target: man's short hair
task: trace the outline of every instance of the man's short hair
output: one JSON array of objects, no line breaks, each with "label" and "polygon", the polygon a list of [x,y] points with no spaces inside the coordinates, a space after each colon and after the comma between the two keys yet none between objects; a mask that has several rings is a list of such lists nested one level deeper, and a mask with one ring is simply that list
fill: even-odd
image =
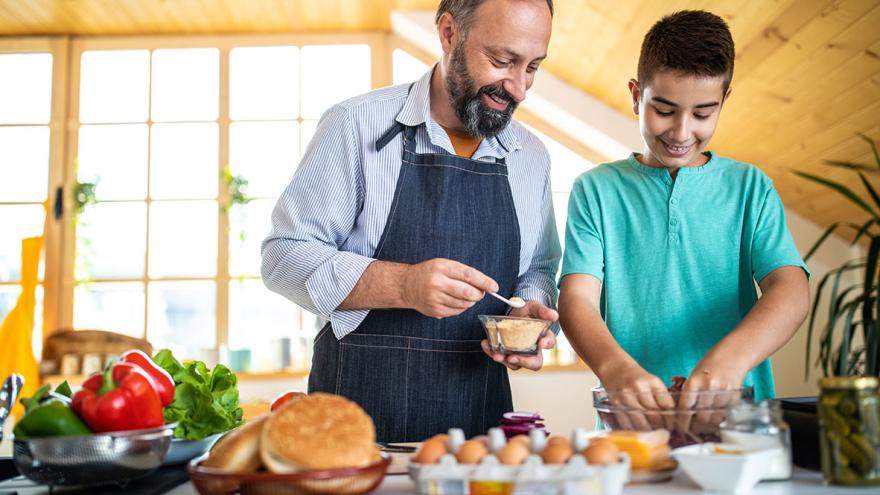
[{"label": "man's short hair", "polygon": [[643,88],[650,84],[651,79],[657,72],[666,71],[678,72],[687,75],[707,77],[723,76],[725,93],[733,77],[734,61],[734,43],[728,25],[721,17],[709,12],[698,10],[684,10],[664,17],[652,26],[646,35],[642,43],[637,72],[638,81]]},{"label": "man's short hair", "polygon": [[[474,18],[475,13],[479,7],[485,0],[441,0],[435,15],[435,24],[439,23],[439,19],[444,13],[449,12],[458,25],[459,29],[462,34],[462,38],[465,38]],[[553,4],[553,0],[546,0],[552,18],[554,11]]]}]

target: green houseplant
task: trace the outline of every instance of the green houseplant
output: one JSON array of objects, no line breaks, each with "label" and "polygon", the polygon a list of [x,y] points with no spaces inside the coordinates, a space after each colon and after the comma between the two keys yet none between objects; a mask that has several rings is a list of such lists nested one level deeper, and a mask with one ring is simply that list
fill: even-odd
[{"label": "green houseplant", "polygon": [[[861,136],[871,147],[875,164],[871,165],[840,161],[825,161],[829,166],[847,170],[858,175],[864,191],[861,195],[844,184],[802,171],[795,171],[796,175],[837,192],[870,216],[861,224],[842,221],[829,226],[804,257],[807,261],[831,234],[842,227],[854,230],[853,246],[863,238],[868,242],[866,256],[846,261],[823,276],[816,289],[808,327],[805,378],[809,377],[814,331],[820,331],[818,342],[818,360],[825,378],[820,381],[820,396],[817,404],[820,432],[820,459],[825,480],[835,484],[858,485],[880,483],[880,398],[878,391],[880,368],[880,280],[878,276],[878,259],[880,255],[880,197],[868,176],[876,180],[880,170],[880,157],[875,143],[866,136]],[[827,319],[821,326],[817,326],[817,314],[826,295],[828,304]],[[860,282],[849,284],[844,280],[849,275],[855,275]]]}]

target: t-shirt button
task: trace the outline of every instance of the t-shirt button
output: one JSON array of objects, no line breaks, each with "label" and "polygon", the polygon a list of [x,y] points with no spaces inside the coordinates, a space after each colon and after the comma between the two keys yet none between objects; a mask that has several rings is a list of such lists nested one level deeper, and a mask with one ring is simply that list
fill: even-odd
[{"label": "t-shirt button", "polygon": [[671,204],[676,205],[678,202],[677,198],[671,198],[670,202]]},{"label": "t-shirt button", "polygon": [[670,221],[670,225],[675,226],[678,222],[676,218],[672,218]]}]

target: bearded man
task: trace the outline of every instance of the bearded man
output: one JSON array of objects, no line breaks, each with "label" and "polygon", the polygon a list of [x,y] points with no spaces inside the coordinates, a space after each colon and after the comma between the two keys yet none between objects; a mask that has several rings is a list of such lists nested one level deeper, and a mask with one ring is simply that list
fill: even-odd
[{"label": "bearded man", "polygon": [[[452,427],[462,427],[468,437],[483,433],[513,407],[506,368],[540,369],[543,356],[507,356],[490,352],[477,314],[504,315],[509,308],[486,292],[527,300],[526,306],[509,314],[557,321],[555,276],[561,255],[552,206],[549,155],[539,140],[510,118],[532,83],[535,73],[545,57],[551,30],[552,0],[442,0],[435,17],[444,57],[428,73],[412,84],[381,89],[334,105],[323,117],[299,168],[273,210],[271,233],[262,245],[262,274],[265,285],[327,321],[316,337],[308,390],[341,394],[359,403],[373,417],[379,442],[419,441]],[[555,346],[555,335],[548,332],[538,345],[546,350]]]}]

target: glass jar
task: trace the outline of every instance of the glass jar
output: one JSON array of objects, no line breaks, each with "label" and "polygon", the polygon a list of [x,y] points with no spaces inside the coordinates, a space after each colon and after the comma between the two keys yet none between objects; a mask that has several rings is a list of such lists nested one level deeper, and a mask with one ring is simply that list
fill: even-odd
[{"label": "glass jar", "polygon": [[824,480],[828,483],[846,485],[865,485],[880,484],[880,410],[880,380],[875,377],[831,377],[820,380],[820,394],[818,402],[818,415],[820,430],[820,456]]},{"label": "glass jar", "polygon": [[736,444],[749,450],[756,449],[777,449],[777,452],[762,480],[786,480],[792,478],[791,434],[789,426],[782,418],[782,412],[781,403],[775,399],[756,402],[746,401],[732,405],[727,409],[726,418],[720,425],[721,442]]}]

